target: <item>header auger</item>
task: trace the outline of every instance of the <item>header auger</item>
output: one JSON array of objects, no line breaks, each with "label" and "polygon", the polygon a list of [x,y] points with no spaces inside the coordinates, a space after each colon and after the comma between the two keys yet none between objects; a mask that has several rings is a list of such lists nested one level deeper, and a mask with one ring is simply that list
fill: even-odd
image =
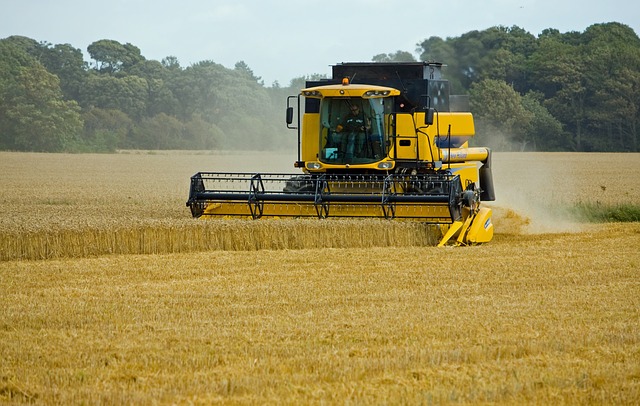
[{"label": "header auger", "polygon": [[490,208],[481,207],[481,201],[495,201],[491,171],[491,150],[483,147],[469,147],[469,140],[475,133],[473,119],[465,96],[449,96],[449,82],[441,78],[442,63],[413,62],[409,63],[344,63],[333,66],[333,78],[309,82],[299,95],[289,97],[287,103],[287,126],[298,133],[298,160],[293,164],[303,172],[296,174],[265,174],[200,172],[192,176],[188,204],[193,216],[247,216],[255,219],[266,216],[291,217],[377,217],[391,219],[404,219],[440,225],[443,232],[440,247],[452,241],[459,245],[475,244],[490,241],[494,235]]}]

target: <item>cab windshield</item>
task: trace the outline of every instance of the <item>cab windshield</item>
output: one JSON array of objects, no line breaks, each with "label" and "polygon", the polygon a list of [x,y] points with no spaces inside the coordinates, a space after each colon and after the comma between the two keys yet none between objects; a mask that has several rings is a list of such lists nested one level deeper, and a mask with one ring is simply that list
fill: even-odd
[{"label": "cab windshield", "polygon": [[332,164],[361,164],[372,163],[380,160],[386,156],[388,151],[388,131],[385,127],[385,117],[389,117],[393,104],[391,98],[373,98],[369,99],[355,98],[326,98],[322,100],[320,111],[320,161]]}]

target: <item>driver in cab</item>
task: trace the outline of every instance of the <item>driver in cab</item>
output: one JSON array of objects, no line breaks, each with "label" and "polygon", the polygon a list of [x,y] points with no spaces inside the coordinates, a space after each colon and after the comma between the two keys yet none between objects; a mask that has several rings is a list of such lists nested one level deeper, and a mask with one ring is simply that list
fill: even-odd
[{"label": "driver in cab", "polygon": [[345,154],[345,158],[351,158],[361,153],[365,141],[366,133],[371,129],[371,119],[364,114],[356,104],[350,106],[350,114],[346,116],[336,128],[336,132],[343,134],[341,145],[341,149]]}]

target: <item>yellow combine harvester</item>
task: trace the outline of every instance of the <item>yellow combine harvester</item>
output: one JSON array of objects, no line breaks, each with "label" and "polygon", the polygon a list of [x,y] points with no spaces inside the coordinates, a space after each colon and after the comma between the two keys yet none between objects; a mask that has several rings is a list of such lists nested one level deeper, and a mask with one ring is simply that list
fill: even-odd
[{"label": "yellow combine harvester", "polygon": [[449,82],[441,77],[442,63],[413,62],[409,63],[344,63],[333,66],[333,78],[308,83],[298,96],[289,96],[287,103],[287,126],[298,131],[298,159],[293,166],[303,169],[301,174],[264,174],[200,172],[192,176],[188,206],[194,216],[249,216],[255,219],[265,216],[320,217],[380,217],[390,219],[407,219],[440,225],[443,233],[439,246],[454,240],[457,245],[483,243],[493,239],[492,209],[481,207],[481,201],[495,201],[491,170],[491,152],[487,147],[469,147],[469,141],[474,135],[474,124],[466,96],[449,95]]}]

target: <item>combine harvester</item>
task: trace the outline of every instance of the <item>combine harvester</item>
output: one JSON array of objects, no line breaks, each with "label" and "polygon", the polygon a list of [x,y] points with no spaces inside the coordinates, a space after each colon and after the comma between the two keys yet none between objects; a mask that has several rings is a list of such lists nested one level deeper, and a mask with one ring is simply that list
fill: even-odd
[{"label": "combine harvester", "polygon": [[474,135],[474,122],[468,107],[468,97],[450,95],[448,81],[441,77],[442,63],[413,62],[409,63],[343,63],[332,66],[333,78],[308,82],[299,95],[288,97],[286,115],[287,127],[298,131],[298,159],[293,165],[303,171],[298,174],[215,173],[200,172],[192,176],[188,204],[193,216],[249,216],[255,219],[265,216],[292,217],[374,217],[417,221],[439,225],[443,233],[438,246],[452,242],[458,245],[469,245],[491,241],[493,235],[492,210],[481,206],[481,201],[495,201],[491,169],[491,151],[484,147],[469,147],[469,141]]}]

